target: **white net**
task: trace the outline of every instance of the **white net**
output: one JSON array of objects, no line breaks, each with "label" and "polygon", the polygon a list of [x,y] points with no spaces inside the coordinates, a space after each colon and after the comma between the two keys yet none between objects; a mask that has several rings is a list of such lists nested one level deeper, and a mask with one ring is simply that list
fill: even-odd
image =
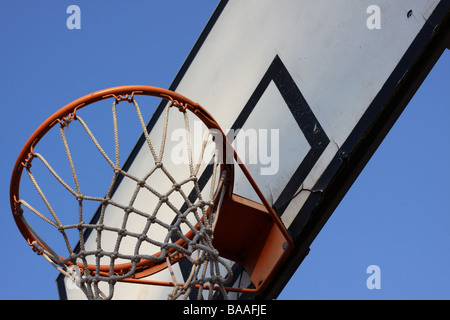
[{"label": "white net", "polygon": [[[25,198],[17,201],[37,217],[38,221],[57,230],[67,252],[60,256],[23,215],[22,220],[33,233],[38,241],[31,245],[62,273],[74,281],[89,299],[113,299],[115,285],[118,281],[134,277],[136,273],[156,265],[165,265],[173,283],[173,288],[168,295],[168,299],[189,298],[213,298],[215,292],[220,292],[223,297],[228,298],[224,285],[232,278],[232,271],[227,261],[221,258],[213,245],[213,235],[226,187],[227,171],[221,169],[220,153],[218,149],[217,132],[207,129],[200,144],[192,139],[190,112],[175,102],[168,102],[165,112],[164,124],[159,137],[159,145],[155,144],[148,131],[139,107],[134,97],[126,99],[133,105],[140,124],[149,155],[139,172],[123,170],[120,159],[119,136],[117,110],[119,102],[124,99],[115,97],[112,108],[114,147],[114,157],[109,156],[78,112],[60,120],[59,131],[71,173],[70,182],[39,152],[33,151],[33,164],[39,160],[52,176],[74,200],[58,210],[44,192],[30,165],[25,168],[31,182],[45,206],[39,208]],[[111,169],[112,178],[104,196],[93,196],[86,192],[80,182],[79,170],[72,156],[71,146],[67,137],[69,123],[79,123],[95,148]],[[172,113],[184,124],[181,150],[186,151],[183,158],[185,169],[178,171],[180,165],[173,165],[173,149],[167,147]],[[178,280],[172,267],[181,257],[188,260],[192,266],[187,279]],[[97,218],[85,222],[93,212],[86,207],[89,202],[98,205]],[[207,183],[199,184],[199,175],[206,171],[210,173],[206,176]],[[114,197],[120,180],[120,188],[128,190]],[[61,214],[65,217],[69,214],[75,219],[68,223],[65,218],[60,218]],[[72,247],[74,234],[78,245]],[[171,168],[177,168],[176,173],[171,172]]]}]

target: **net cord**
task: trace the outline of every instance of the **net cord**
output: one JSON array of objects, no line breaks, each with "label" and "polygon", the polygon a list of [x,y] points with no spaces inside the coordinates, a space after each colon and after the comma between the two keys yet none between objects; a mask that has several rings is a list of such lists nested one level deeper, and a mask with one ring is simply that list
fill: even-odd
[{"label": "net cord", "polygon": [[[78,115],[61,121],[60,132],[75,187],[69,185],[40,153],[34,152],[34,158],[40,160],[53,176],[78,201],[78,223],[66,225],[63,224],[39,185],[31,170],[31,166],[26,167],[27,174],[50,214],[51,218],[46,216],[23,199],[17,201],[44,221],[57,229],[62,236],[69,255],[66,259],[61,257],[44,241],[23,216],[20,217],[24,223],[35,236],[37,240],[31,244],[39,253],[65,276],[75,283],[89,299],[112,299],[114,292],[114,286],[116,282],[132,276],[136,271],[138,263],[143,259],[166,262],[168,270],[174,283],[178,284],[168,252],[181,252],[193,264],[188,278],[183,285],[175,285],[168,299],[189,298],[194,289],[198,288],[197,299],[203,299],[203,284],[210,283],[207,297],[212,299],[214,290],[218,289],[226,300],[227,294],[224,284],[232,279],[232,271],[228,262],[221,258],[211,242],[226,189],[223,182],[226,178],[226,171],[223,172],[216,188],[216,178],[219,162],[217,149],[214,155],[211,189],[209,191],[209,199],[205,200],[200,189],[197,176],[200,168],[200,160],[194,165],[187,110],[172,102],[166,107],[161,146],[159,154],[155,150],[138,105],[134,97],[131,101],[138,117],[148,147],[155,162],[155,166],[149,170],[147,174],[140,178],[122,170],[120,163],[117,105],[122,100],[114,99],[112,110],[113,118],[115,157],[114,161],[109,158],[84,120]],[[99,152],[111,167],[114,173],[105,197],[96,197],[83,194],[67,138],[65,129],[74,119],[82,126]],[[178,182],[169,172],[162,162],[166,144],[170,107],[178,107],[184,117],[189,164],[190,177]],[[136,182],[136,187],[127,206],[111,200],[112,191],[120,174]],[[159,198],[158,204],[151,214],[132,207],[139,193],[144,188]],[[162,171],[169,179],[173,185],[168,192],[162,193],[146,183],[147,179],[158,170]],[[123,209],[124,215],[121,228],[117,228],[103,225],[108,205]],[[100,216],[96,224],[84,223],[84,201],[95,201],[101,204]],[[130,214],[136,214],[147,218],[147,223],[140,234],[126,230],[127,221]],[[105,252],[102,247],[102,234],[105,230],[118,233],[113,252]],[[157,218],[157,214],[163,203],[174,211],[177,220],[171,225]],[[120,245],[124,236],[132,236],[138,240],[133,254],[124,254],[119,252]],[[167,229],[168,233],[163,242],[150,238],[147,233],[154,223]],[[96,250],[87,251],[84,234],[87,229],[97,230]],[[170,196],[173,192],[181,195],[189,208],[183,213],[171,203]],[[161,248],[160,255],[141,254],[139,250],[144,241]],[[116,259],[127,259],[131,261],[131,269],[123,274],[118,274],[115,268]],[[66,230],[78,229],[79,249],[76,253],[71,245]],[[193,184],[197,199],[193,204],[180,187],[189,183]],[[183,222],[195,233],[192,239],[187,238],[179,228]],[[102,271],[100,260],[105,256],[110,258],[109,272]],[[169,241],[175,235],[184,240],[188,246],[182,246]],[[109,292],[107,296],[99,287],[100,282],[108,282]],[[89,270],[88,256],[95,256],[95,270]],[[197,227],[187,219],[188,214],[193,214]],[[208,140],[204,138],[200,158],[202,157]],[[213,203],[219,189],[221,193],[217,206]],[[227,275],[222,276],[223,269]]]}]

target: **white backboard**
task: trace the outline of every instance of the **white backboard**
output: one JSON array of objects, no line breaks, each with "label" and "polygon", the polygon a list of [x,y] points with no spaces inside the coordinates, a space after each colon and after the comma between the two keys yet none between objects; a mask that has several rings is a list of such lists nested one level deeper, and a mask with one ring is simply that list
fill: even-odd
[{"label": "white backboard", "polygon": [[[230,130],[228,137],[231,141],[239,140],[239,134],[256,133],[255,143],[268,142],[266,150],[257,149],[256,163],[248,163],[248,169],[294,239],[296,249],[263,297],[275,298],[307,253],[310,244],[427,74],[443,49],[437,45],[439,35],[436,29],[450,7],[447,1],[427,0],[377,1],[376,6],[370,1],[245,0],[221,2],[170,88],[204,106],[219,123],[223,130]],[[119,284],[116,298],[136,299],[141,298],[165,299],[167,291],[154,287]],[[141,137],[126,165],[129,170],[138,170],[148,151]],[[159,136],[164,105],[160,105],[148,124],[151,136]],[[241,176],[237,175],[234,193],[252,198],[252,192]],[[81,291],[65,290],[62,276],[59,281],[60,295],[69,299],[80,298]],[[248,162],[251,148],[242,148]],[[181,263],[178,267],[181,274],[186,274]],[[121,197],[120,186],[114,197]]]}]

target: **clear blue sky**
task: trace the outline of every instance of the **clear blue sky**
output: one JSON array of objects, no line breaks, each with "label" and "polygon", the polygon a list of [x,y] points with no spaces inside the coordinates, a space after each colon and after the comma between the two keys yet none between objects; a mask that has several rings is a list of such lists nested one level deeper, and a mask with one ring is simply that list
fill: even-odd
[{"label": "clear blue sky", "polygon": [[[2,89],[0,128],[2,155],[0,159],[1,197],[0,252],[2,256],[0,291],[0,299],[58,299],[55,281],[57,273],[45,260],[32,253],[14,224],[9,205],[9,186],[12,167],[21,148],[34,129],[56,110],[76,98],[97,90],[117,85],[141,84],[165,87],[169,86],[219,1],[203,0],[142,1],[24,1],[0,3],[0,85]],[[447,50],[312,245],[311,251],[279,298],[284,299],[450,299],[450,231],[450,187],[449,183],[450,133],[450,54]],[[81,30],[70,30],[66,28],[67,6],[78,4],[82,11]],[[366,267],[377,264],[381,271],[381,289],[369,290],[366,286]]]}]

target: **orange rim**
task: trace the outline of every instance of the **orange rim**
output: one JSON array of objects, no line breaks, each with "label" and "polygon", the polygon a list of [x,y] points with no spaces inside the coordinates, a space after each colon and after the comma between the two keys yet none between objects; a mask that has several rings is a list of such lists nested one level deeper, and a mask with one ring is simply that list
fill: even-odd
[{"label": "orange rim", "polygon": [[[57,124],[72,117],[76,119],[76,111],[98,101],[110,98],[114,98],[118,101],[126,100],[131,101],[135,95],[144,95],[157,97],[168,100],[183,108],[183,111],[188,109],[204,122],[209,129],[213,128],[219,130],[224,138],[224,145],[226,142],[226,136],[212,116],[202,107],[198,104],[179,94],[169,90],[150,86],[135,85],[133,86],[125,86],[115,87],[98,91],[87,95],[76,100],[68,104],[56,112],[40,125],[30,137],[20,152],[15,164],[11,178],[10,191],[10,203],[14,219],[20,231],[33,250],[39,254],[42,254],[32,243],[36,243],[43,248],[47,250],[46,246],[41,243],[27,226],[22,219],[23,211],[18,200],[19,196],[20,182],[24,167],[29,167],[35,155],[33,149],[49,130]],[[132,278],[138,279],[159,272],[167,267],[165,260],[160,261],[143,260],[137,263],[136,271]],[[227,195],[232,195],[232,190],[234,174],[232,165],[221,164],[221,171],[228,170],[228,174]],[[132,268],[132,262],[115,265],[114,270],[115,274],[123,274]],[[173,255],[171,262],[176,263],[185,257],[182,253],[176,254],[175,249],[171,248],[166,253]],[[110,265],[101,265],[99,270],[107,276],[110,271]],[[88,270],[94,273],[97,269],[96,265],[88,265]],[[185,236],[190,240],[195,235],[191,229]],[[186,242],[180,238],[175,244],[182,246],[186,246]],[[85,265],[77,262],[77,266],[83,271]],[[161,252],[152,255],[156,257],[161,256]],[[67,261],[67,258],[60,257],[60,259]],[[67,262],[67,266],[73,263]],[[198,224],[194,227],[198,228]]]}]

